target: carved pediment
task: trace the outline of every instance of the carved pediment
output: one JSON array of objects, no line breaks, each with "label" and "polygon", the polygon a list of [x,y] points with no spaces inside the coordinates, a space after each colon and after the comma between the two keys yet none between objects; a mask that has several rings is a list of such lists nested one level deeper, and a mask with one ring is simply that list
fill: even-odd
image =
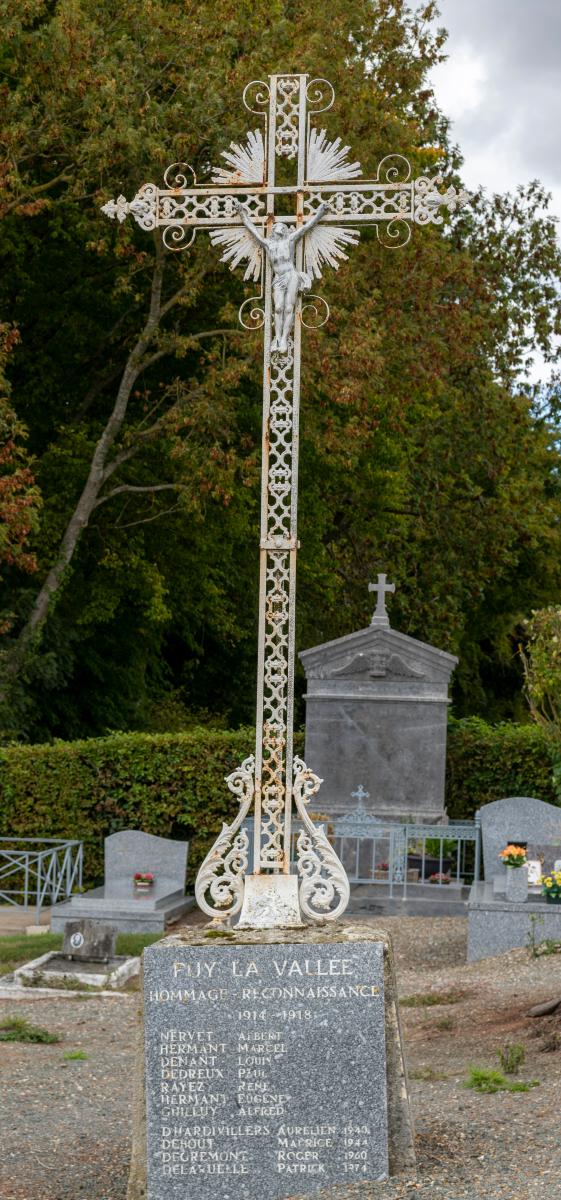
[{"label": "carved pediment", "polygon": [[308,677],[312,679],[345,678],[386,679],[390,680],[407,679],[421,679],[426,678],[424,672],[415,669],[404,661],[399,655],[379,650],[371,650],[353,654],[341,662],[319,664],[308,669]]}]

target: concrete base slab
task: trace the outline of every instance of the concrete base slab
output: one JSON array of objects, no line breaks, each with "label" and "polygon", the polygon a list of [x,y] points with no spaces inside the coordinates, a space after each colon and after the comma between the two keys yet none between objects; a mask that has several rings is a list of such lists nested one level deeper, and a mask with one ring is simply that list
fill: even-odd
[{"label": "concrete base slab", "polygon": [[119,932],[160,933],[164,931],[166,926],[176,921],[195,906],[194,895],[186,896],[179,893],[160,898],[154,903],[147,902],[144,896],[140,902],[135,898],[131,901],[124,897],[106,896],[103,888],[79,896],[72,897],[70,902],[55,906],[51,914],[51,931],[56,932],[63,932],[67,922],[82,919],[92,919],[100,923],[110,924],[117,927]]},{"label": "concrete base slab", "polygon": [[140,969],[140,957],[117,956],[106,963],[83,960],[69,960],[57,951],[51,951],[14,970],[14,981],[19,984],[26,980],[32,981],[37,980],[55,984],[67,981],[95,987],[114,988],[121,986],[131,978],[138,974]]},{"label": "concrete base slab", "polygon": [[351,896],[347,911],[349,915],[363,913],[369,913],[374,915],[431,916],[467,916],[467,906],[470,888],[455,883],[443,886],[427,884],[410,884],[404,897],[401,885],[394,887],[394,895],[390,896],[389,884],[375,884],[355,885],[351,890]]},{"label": "concrete base slab", "polygon": [[469,962],[497,955],[514,948],[527,946],[532,942],[538,943],[550,938],[561,942],[561,905],[550,904],[538,894],[530,893],[524,902],[510,902],[493,891],[493,883],[479,883],[472,886],[468,907],[468,945],[467,958]]}]

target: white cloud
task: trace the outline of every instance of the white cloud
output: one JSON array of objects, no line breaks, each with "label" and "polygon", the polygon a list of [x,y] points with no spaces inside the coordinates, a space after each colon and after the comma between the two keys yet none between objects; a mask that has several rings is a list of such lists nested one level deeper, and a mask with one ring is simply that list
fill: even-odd
[{"label": "white cloud", "polygon": [[432,82],[439,106],[446,115],[453,120],[463,117],[477,108],[482,104],[485,93],[485,86],[487,79],[487,69],[484,58],[479,54],[475,53],[472,47],[466,44],[460,44],[455,51],[453,57],[436,67],[432,74]]},{"label": "white cloud", "polygon": [[539,178],[554,195],[556,215],[561,216],[561,90],[559,82],[561,67],[561,3],[557,0],[440,0],[441,20],[449,34],[446,49],[449,58],[432,72],[431,80],[439,106],[452,122],[452,137],[459,145],[465,159],[464,177],[468,186],[482,185],[492,191],[512,190],[518,184]]},{"label": "white cloud", "polygon": [[[447,61],[433,70],[431,80],[439,107],[452,122],[451,135],[464,156],[463,179],[469,190],[482,186],[489,192],[513,191],[517,186],[538,178],[552,194],[551,213],[561,218],[561,0],[439,0],[440,24],[448,30]],[[549,369],[537,354],[530,377],[534,382],[549,375]]]}]

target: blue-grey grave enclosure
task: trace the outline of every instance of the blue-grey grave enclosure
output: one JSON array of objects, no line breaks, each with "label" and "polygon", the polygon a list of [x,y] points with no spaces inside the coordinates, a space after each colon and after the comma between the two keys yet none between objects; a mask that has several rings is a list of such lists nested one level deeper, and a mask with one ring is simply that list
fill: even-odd
[{"label": "blue-grey grave enclosure", "polygon": [[204,934],[186,931],[146,949],[144,956],[145,1123],[136,1116],[129,1198],[155,1200],[269,1200],[313,1194],[331,1186],[386,1179],[398,1159],[400,1168],[414,1171],[414,1153],[394,986],[386,987],[389,944],[379,932],[351,926],[355,934],[318,931],[263,931],[204,941]]},{"label": "blue-grey grave enclosure", "polygon": [[[64,930],[67,921],[88,918],[115,926],[119,931],[146,932],[162,932],[168,922],[176,919],[193,906],[193,898],[185,896],[185,882],[188,848],[188,843],[160,837],[136,830],[124,830],[108,836],[104,844],[104,885],[72,897],[70,901],[54,906],[51,915],[51,929],[55,931]],[[135,889],[133,877],[137,871],[151,872],[154,876],[154,884],[148,891]]]}]

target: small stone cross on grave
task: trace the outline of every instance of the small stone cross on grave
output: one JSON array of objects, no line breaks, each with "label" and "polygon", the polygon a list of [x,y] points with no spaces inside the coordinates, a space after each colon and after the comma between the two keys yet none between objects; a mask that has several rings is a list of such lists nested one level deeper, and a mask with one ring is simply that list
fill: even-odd
[{"label": "small stone cross on grave", "polygon": [[390,623],[385,601],[386,594],[395,593],[395,584],[386,582],[387,578],[386,574],[382,573],[378,573],[377,582],[368,584],[368,588],[369,592],[377,592],[377,598],[376,608],[371,619],[371,625],[389,627]]}]

